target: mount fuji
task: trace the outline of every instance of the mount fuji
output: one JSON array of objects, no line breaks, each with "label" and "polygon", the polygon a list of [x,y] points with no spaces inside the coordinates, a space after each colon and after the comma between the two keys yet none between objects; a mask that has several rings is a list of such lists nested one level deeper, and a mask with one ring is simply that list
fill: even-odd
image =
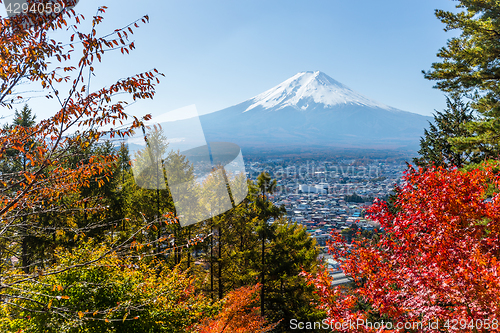
[{"label": "mount fuji", "polygon": [[272,88],[250,99],[225,109],[201,116],[200,118],[207,141],[229,141],[240,145],[243,149],[263,147],[270,148],[309,147],[380,148],[399,148],[414,149],[418,147],[419,140],[428,124],[434,118],[399,110],[367,98],[321,72],[301,72]]}]

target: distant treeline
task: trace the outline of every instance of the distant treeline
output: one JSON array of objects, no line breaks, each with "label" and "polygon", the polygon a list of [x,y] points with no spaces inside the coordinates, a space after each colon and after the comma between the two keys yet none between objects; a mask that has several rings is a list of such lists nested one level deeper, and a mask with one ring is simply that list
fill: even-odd
[{"label": "distant treeline", "polygon": [[374,198],[370,196],[361,196],[355,193],[352,194],[354,195],[346,195],[344,199],[347,202],[361,203],[368,202],[373,202]]}]

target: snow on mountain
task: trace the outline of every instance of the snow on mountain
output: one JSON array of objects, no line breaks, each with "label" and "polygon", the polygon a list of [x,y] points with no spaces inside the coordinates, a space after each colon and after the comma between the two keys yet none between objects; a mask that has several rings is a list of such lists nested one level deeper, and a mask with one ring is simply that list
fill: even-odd
[{"label": "snow on mountain", "polygon": [[[297,147],[305,148],[314,147],[390,148],[404,147],[414,149],[418,147],[419,140],[432,118],[417,114],[396,109],[363,96],[320,71],[299,73],[270,89],[252,98],[222,110],[200,116],[200,120],[206,140],[210,142],[230,142],[238,144],[244,149],[275,149]],[[167,135],[172,138],[182,137],[193,131],[193,126],[189,119],[176,121]]]},{"label": "snow on mountain", "polygon": [[252,104],[243,112],[246,112],[260,106],[266,109],[280,110],[288,107],[292,107],[298,110],[307,110],[313,106],[320,104],[325,108],[330,108],[337,105],[353,105],[373,107],[389,110],[393,109],[388,106],[370,99],[356,92],[325,74],[319,71],[309,72],[301,72],[297,74],[278,85],[260,94],[249,100]]}]

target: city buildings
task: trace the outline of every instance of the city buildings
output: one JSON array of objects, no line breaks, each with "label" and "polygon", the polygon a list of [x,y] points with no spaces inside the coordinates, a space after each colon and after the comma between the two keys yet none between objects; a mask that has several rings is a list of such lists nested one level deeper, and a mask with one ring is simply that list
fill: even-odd
[{"label": "city buildings", "polygon": [[[380,227],[374,222],[367,218],[367,208],[371,205],[374,198],[386,199],[393,190],[395,185],[399,183],[406,164],[394,162],[390,163],[376,160],[364,165],[354,165],[355,161],[343,161],[336,163],[325,161],[298,161],[292,164],[283,162],[267,161],[255,161],[247,165],[247,176],[254,181],[261,172],[268,172],[272,178],[277,180],[277,191],[269,198],[277,205],[284,205],[289,220],[305,226],[310,234],[316,241],[326,259],[333,260],[327,254],[327,243],[332,232],[348,231],[354,227],[360,231],[372,231]],[[342,272],[332,270],[337,284],[349,282]]]}]

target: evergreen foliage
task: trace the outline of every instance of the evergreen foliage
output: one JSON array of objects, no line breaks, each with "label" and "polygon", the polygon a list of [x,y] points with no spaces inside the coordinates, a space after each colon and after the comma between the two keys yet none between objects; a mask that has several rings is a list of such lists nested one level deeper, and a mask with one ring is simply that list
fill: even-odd
[{"label": "evergreen foliage", "polygon": [[438,55],[441,61],[432,64],[432,69],[424,74],[425,78],[437,81],[436,87],[447,93],[456,94],[463,94],[474,102],[470,106],[480,114],[479,118],[469,122],[466,126],[468,133],[460,137],[450,139],[450,142],[462,150],[483,154],[487,157],[498,157],[500,150],[500,84],[500,4],[495,0],[460,0],[456,7],[462,10],[456,13],[440,10],[436,10],[436,15],[446,26],[444,31],[459,30],[461,34],[450,39],[445,47],[441,48]]},{"label": "evergreen foliage", "polygon": [[367,197],[361,196],[354,192],[352,195],[346,195],[344,198],[345,202],[358,203],[372,202],[374,198],[372,197]]},{"label": "evergreen foliage", "polygon": [[429,122],[429,128],[424,130],[424,136],[420,141],[420,149],[418,152],[420,157],[413,160],[415,164],[421,167],[437,166],[453,166],[462,167],[465,163],[478,161],[482,154],[462,151],[457,151],[455,147],[450,141],[454,138],[467,136],[468,132],[464,125],[474,120],[473,112],[468,105],[462,101],[460,97],[456,95],[452,97],[447,97],[447,107],[443,112],[437,111],[434,115],[434,123]]}]

